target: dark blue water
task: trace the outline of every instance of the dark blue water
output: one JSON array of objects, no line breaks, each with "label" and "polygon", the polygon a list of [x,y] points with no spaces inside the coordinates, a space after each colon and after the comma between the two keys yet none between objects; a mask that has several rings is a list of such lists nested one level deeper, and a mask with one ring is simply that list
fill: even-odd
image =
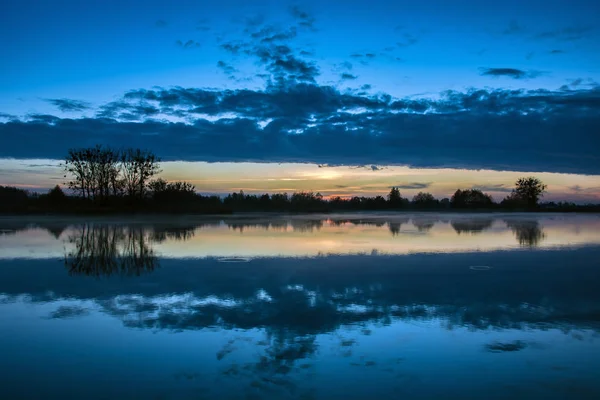
[{"label": "dark blue water", "polygon": [[75,221],[48,219],[35,222],[6,218],[0,221],[0,397],[7,399],[124,398],[157,399],[217,399],[536,398],[551,399],[600,398],[600,219],[597,215],[505,216],[492,215],[460,216],[427,214],[395,216],[372,215],[289,217],[235,220]]}]

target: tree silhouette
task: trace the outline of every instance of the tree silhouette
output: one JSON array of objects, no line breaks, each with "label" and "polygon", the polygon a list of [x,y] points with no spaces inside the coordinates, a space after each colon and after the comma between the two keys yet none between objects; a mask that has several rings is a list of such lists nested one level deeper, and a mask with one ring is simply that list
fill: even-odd
[{"label": "tree silhouette", "polygon": [[421,208],[427,208],[431,207],[436,206],[438,202],[434,197],[432,194],[424,192],[419,192],[418,194],[414,196],[412,201],[415,206]]},{"label": "tree silhouette", "polygon": [[462,190],[458,189],[454,194],[450,200],[450,203],[453,208],[470,208],[489,207],[493,205],[493,201],[491,196],[489,194],[485,194],[481,191],[476,189]]},{"label": "tree silhouette", "polygon": [[515,184],[516,186],[513,193],[515,197],[525,203],[529,208],[533,208],[537,207],[540,196],[541,198],[547,187],[547,185],[543,184],[542,181],[537,178],[533,177],[524,177],[518,179]]}]

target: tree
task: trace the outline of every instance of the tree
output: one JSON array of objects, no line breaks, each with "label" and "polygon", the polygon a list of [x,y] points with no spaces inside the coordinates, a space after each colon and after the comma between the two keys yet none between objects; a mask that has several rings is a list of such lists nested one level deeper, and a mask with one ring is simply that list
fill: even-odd
[{"label": "tree", "polygon": [[402,198],[401,194],[398,188],[394,187],[393,187],[387,197],[390,207],[395,208],[399,208],[404,206],[408,201],[407,199]]},{"label": "tree", "polygon": [[516,199],[520,200],[524,203],[530,208],[534,208],[537,207],[540,197],[542,197],[548,185],[543,184],[542,181],[537,178],[533,177],[522,177],[517,180],[515,184],[516,186],[513,191],[513,195]]},{"label": "tree", "polygon": [[120,169],[119,163],[119,153],[107,147],[97,145],[91,148],[70,149],[63,165],[65,172],[65,178],[69,175],[73,179],[67,182],[68,187],[76,193],[86,199],[97,200],[103,201],[111,195],[117,194],[119,190],[118,178]]},{"label": "tree", "polygon": [[493,202],[492,197],[488,194],[486,194],[481,191],[477,189],[460,190],[460,189],[455,192],[450,201],[453,208],[469,208],[488,207],[492,206]]},{"label": "tree", "polygon": [[432,194],[424,192],[419,192],[418,194],[414,196],[412,201],[415,206],[420,207],[431,207],[435,205],[437,205],[437,201]]},{"label": "tree", "polygon": [[121,153],[120,158],[122,168],[123,184],[126,195],[131,198],[143,199],[146,193],[146,187],[148,182],[152,177],[161,172],[159,164],[160,160],[155,154],[149,151],[145,151],[138,149],[130,149],[125,150]]}]

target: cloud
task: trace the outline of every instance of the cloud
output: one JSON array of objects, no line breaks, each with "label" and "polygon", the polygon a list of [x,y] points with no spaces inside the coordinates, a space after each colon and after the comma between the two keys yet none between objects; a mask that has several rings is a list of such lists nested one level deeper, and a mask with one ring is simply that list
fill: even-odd
[{"label": "cloud", "polygon": [[222,70],[225,74],[231,77],[234,73],[239,72],[237,69],[230,64],[223,61],[218,61],[217,63],[217,67]]},{"label": "cloud", "polygon": [[582,87],[567,91],[480,89],[441,92],[435,99],[405,97],[397,98],[381,93],[371,94],[339,90],[334,87],[290,80],[261,89],[220,90],[197,88],[166,88],[138,89],[127,92],[117,101],[106,103],[95,109],[96,117],[70,119],[47,115],[29,115],[25,118],[0,123],[0,157],[62,159],[68,147],[88,146],[93,143],[139,147],[153,150],[165,160],[209,161],[296,162],[335,165],[406,165],[416,167],[437,167],[600,174],[600,160],[596,150],[600,146],[600,139],[596,133],[600,131],[600,87]]},{"label": "cloud", "polygon": [[337,70],[342,70],[344,69],[349,71],[353,69],[353,67],[352,63],[346,61],[336,65]]},{"label": "cloud", "polygon": [[475,185],[470,188],[472,189],[479,190],[483,192],[504,192],[508,193],[512,192],[512,188],[508,187],[507,187],[503,184],[497,184],[493,185],[485,184],[483,185]]},{"label": "cloud", "polygon": [[401,48],[404,47],[408,47],[413,45],[417,43],[418,42],[418,38],[408,33],[404,33],[402,38],[400,41],[396,42],[396,45]]},{"label": "cloud", "polygon": [[178,40],[175,42],[177,46],[182,48],[185,49],[189,49],[198,48],[201,46],[200,43],[199,43],[191,39],[184,42],[180,40]]},{"label": "cloud", "polygon": [[408,190],[415,189],[423,189],[428,188],[432,184],[429,182],[422,183],[418,182],[415,182],[411,183],[403,183],[395,186],[391,186],[388,188],[395,188]]},{"label": "cloud", "polygon": [[307,28],[314,30],[315,18],[306,12],[302,10],[297,6],[290,7],[290,12],[295,19],[296,19],[299,26]]},{"label": "cloud", "polygon": [[554,39],[560,41],[574,41],[579,40],[584,38],[586,33],[590,32],[593,29],[590,27],[583,27],[568,27],[539,33],[534,36],[535,39]]},{"label": "cloud", "polygon": [[346,72],[345,72],[341,74],[340,77],[343,80],[353,80],[357,79],[357,76]]},{"label": "cloud", "polygon": [[89,315],[90,311],[88,309],[78,306],[59,306],[58,309],[50,313],[49,318],[52,319],[56,319],[75,318],[84,316]]},{"label": "cloud", "polygon": [[356,52],[358,53],[351,53],[350,57],[358,61],[363,65],[368,65],[370,61],[373,61],[377,56],[376,54],[371,52],[364,53],[360,53]]},{"label": "cloud", "polygon": [[558,49],[554,49],[550,51],[549,50],[549,54],[557,55],[560,54],[564,54],[565,52],[565,51]]},{"label": "cloud", "polygon": [[570,186],[569,189],[573,191],[578,193],[583,191],[583,188],[579,185],[573,185],[575,186]]},{"label": "cloud", "polygon": [[63,99],[46,99],[46,101],[52,104],[57,107],[60,111],[65,112],[80,112],[85,110],[90,109],[90,103],[83,101],[71,99],[61,98]]},{"label": "cloud", "polygon": [[13,120],[13,119],[18,120],[18,117],[14,115],[6,113],[0,112],[0,119],[4,119]]},{"label": "cloud", "polygon": [[480,75],[484,76],[501,77],[509,77],[515,79],[529,79],[538,77],[544,73],[540,71],[531,70],[527,71],[518,69],[510,68],[480,68]]},{"label": "cloud", "polygon": [[244,55],[256,59],[257,64],[263,67],[268,74],[257,74],[258,77],[265,78],[269,84],[283,84],[287,82],[315,82],[315,78],[320,75],[320,71],[315,62],[304,59],[304,56],[311,54],[305,50],[297,51],[290,47],[290,42],[296,38],[303,17],[299,16],[298,26],[290,26],[284,29],[280,29],[275,25],[264,25],[262,19],[251,19],[246,21],[245,37],[241,39],[230,40],[220,45],[222,49],[234,56]]},{"label": "cloud", "polygon": [[155,26],[158,28],[163,28],[167,26],[168,25],[167,21],[160,19],[156,21],[155,22]]}]

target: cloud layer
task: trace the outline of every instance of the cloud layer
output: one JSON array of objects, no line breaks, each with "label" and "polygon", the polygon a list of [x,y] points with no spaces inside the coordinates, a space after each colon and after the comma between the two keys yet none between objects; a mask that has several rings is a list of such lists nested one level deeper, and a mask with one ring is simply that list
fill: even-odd
[{"label": "cloud layer", "polygon": [[285,80],[261,90],[218,90],[176,87],[132,90],[124,94],[120,100],[98,106],[95,117],[71,119],[47,115],[32,115],[0,124],[0,157],[61,159],[69,147],[87,146],[98,143],[149,148],[167,160],[183,160],[326,163],[332,165],[408,165],[416,167],[452,167],[456,168],[562,172],[600,174],[600,157],[597,151],[600,146],[600,87],[557,91],[539,90],[471,90],[464,92],[449,91],[441,93],[438,99],[393,98],[385,94],[370,95],[294,80]]}]

